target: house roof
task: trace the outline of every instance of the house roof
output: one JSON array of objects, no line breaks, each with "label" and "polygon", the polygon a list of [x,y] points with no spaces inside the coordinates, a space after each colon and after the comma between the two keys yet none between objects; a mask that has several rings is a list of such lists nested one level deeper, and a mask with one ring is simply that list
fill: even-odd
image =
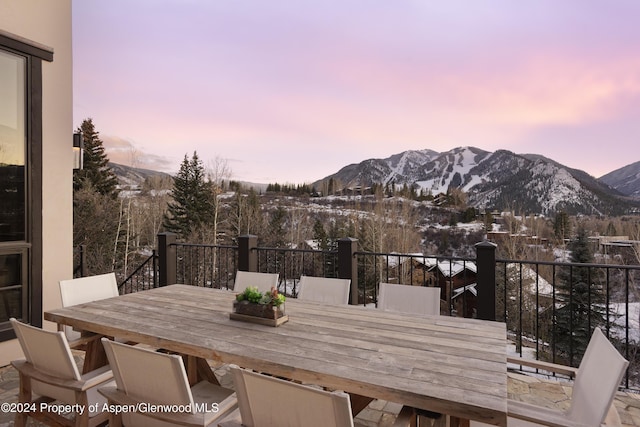
[{"label": "house roof", "polygon": [[474,273],[477,273],[477,267],[475,262],[469,261],[461,261],[441,260],[439,261],[433,258],[433,266],[436,266],[443,276],[448,277],[454,277],[463,272],[465,269]]},{"label": "house roof", "polygon": [[389,267],[395,267],[405,262],[410,259],[419,264],[425,265],[429,269],[437,268],[444,277],[454,277],[464,271],[465,269],[474,273],[477,273],[477,267],[474,261],[465,261],[440,259],[433,257],[427,257],[420,253],[416,254],[408,254],[412,258],[407,257],[407,254],[398,254],[395,257],[393,253],[388,259],[388,263]]},{"label": "house roof", "polygon": [[472,293],[473,295],[477,297],[477,284],[473,283],[453,290],[452,299],[452,300],[463,294],[464,292],[468,291]]},{"label": "house roof", "polygon": [[477,266],[475,262],[469,261],[439,259],[435,257],[429,257],[420,253],[406,254],[401,254],[391,253],[386,258],[389,267],[396,267],[410,260],[418,264],[424,265],[430,271],[437,268],[442,275],[447,278],[454,277],[466,270],[477,274]]},{"label": "house roof", "polygon": [[[546,280],[540,275],[539,275],[530,267],[523,265],[522,268],[522,275],[521,277],[523,289],[524,289],[533,294],[537,293],[542,296],[546,296],[551,297],[553,294],[553,285]],[[518,264],[511,263],[506,265],[509,271],[516,272],[517,276],[516,280],[520,281],[520,276]]]}]

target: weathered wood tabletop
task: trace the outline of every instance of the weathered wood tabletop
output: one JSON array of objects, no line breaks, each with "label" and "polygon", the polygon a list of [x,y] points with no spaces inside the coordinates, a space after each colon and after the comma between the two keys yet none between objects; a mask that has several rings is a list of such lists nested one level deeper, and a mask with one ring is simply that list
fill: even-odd
[{"label": "weathered wood tabletop", "polygon": [[392,313],[356,306],[330,306],[288,299],[285,309],[291,320],[277,328],[228,319],[235,293],[228,291],[182,285],[173,285],[85,304],[52,310],[45,313],[45,319],[102,335],[113,336],[205,359],[229,363],[279,376],[459,417],[506,426],[507,395],[506,326],[501,323],[445,316],[423,317]]}]

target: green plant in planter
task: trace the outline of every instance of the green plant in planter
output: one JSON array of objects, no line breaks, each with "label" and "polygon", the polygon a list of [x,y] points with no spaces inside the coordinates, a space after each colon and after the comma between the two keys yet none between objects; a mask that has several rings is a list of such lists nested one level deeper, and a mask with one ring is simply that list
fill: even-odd
[{"label": "green plant in planter", "polygon": [[278,307],[285,302],[285,296],[279,293],[275,287],[271,287],[271,291],[268,291],[263,294],[259,291],[257,287],[249,286],[241,293],[236,296],[236,301],[248,301],[254,303],[265,305],[272,305]]}]

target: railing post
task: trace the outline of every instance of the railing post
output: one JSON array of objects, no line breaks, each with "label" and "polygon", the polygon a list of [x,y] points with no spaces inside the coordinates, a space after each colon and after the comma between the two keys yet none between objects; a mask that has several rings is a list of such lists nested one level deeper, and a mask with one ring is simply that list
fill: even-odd
[{"label": "railing post", "polygon": [[256,249],[258,237],[254,235],[243,235],[238,237],[238,270],[243,271],[254,272],[258,272],[258,258]]},{"label": "railing post", "polygon": [[359,303],[358,292],[358,275],[357,264],[355,256],[358,240],[354,238],[343,238],[338,240],[338,278],[347,279],[351,279],[350,304],[356,305]]},{"label": "railing post", "polygon": [[79,258],[80,266],[80,273],[81,277],[87,277],[88,275],[88,271],[87,264],[85,259],[86,249],[86,245],[82,244],[80,246],[80,254]]},{"label": "railing post", "polygon": [[176,233],[158,233],[158,244],[157,253],[158,251],[159,275],[158,284],[160,287],[176,283],[177,281],[176,250],[175,245],[177,238]]},{"label": "railing post", "polygon": [[475,245],[477,256],[476,262],[477,266],[477,318],[485,320],[496,320],[496,251],[497,245],[486,240]]}]

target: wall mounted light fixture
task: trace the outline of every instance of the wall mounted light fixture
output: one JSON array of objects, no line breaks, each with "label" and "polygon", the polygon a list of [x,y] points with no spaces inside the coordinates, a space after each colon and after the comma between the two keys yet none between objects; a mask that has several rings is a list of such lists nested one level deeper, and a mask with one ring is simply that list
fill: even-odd
[{"label": "wall mounted light fixture", "polygon": [[83,169],[83,146],[84,146],[82,133],[73,133],[73,143],[74,165],[74,169]]}]

